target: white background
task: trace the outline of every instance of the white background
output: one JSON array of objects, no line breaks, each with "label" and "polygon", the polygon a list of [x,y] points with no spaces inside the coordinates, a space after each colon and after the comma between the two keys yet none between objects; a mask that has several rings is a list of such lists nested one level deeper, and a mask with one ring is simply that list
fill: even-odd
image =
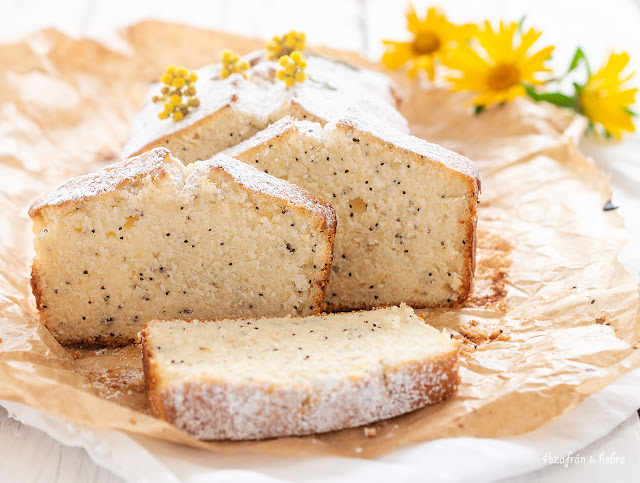
[{"label": "white background", "polygon": [[[628,375],[566,416],[531,434],[507,440],[443,440],[396,452],[375,462],[362,462],[341,458],[307,459],[294,462],[259,456],[222,457],[168,444],[156,445],[142,437],[131,439],[116,432],[95,432],[73,426],[22,407],[5,403],[15,416],[33,426],[46,429],[47,433],[11,419],[0,407],[0,481],[122,481],[118,474],[129,479],[209,481],[277,481],[343,479],[378,481],[399,481],[454,480],[473,476],[477,482],[509,476],[515,481],[638,481],[640,477],[640,422],[635,411],[640,405],[640,373]],[[296,1],[290,0],[197,0],[175,1],[71,0],[64,1],[0,0],[0,42],[12,42],[40,28],[56,27],[73,36],[89,36],[113,41],[118,28],[150,17],[267,38],[291,29],[306,31],[309,44],[322,44],[359,51],[376,59],[381,53],[381,38],[403,39],[405,1],[353,0]],[[441,5],[454,21],[519,20],[526,12],[528,24],[544,30],[543,42],[557,45],[553,63],[560,69],[566,66],[576,46],[581,45],[595,65],[600,63],[609,50],[628,50],[635,70],[640,66],[640,0],[482,0],[453,0],[445,2],[414,2],[419,12],[429,4]],[[632,135],[615,146],[586,138],[581,147],[611,179],[614,197],[631,235],[631,241],[620,257],[622,262],[635,275],[640,269],[640,151],[640,135]],[[550,449],[556,457],[572,451],[574,456],[596,459],[594,464],[553,465],[522,476],[513,476],[544,466],[543,455]],[[600,464],[600,455],[610,456],[624,457],[624,464]],[[69,447],[56,440],[87,448]]]}]

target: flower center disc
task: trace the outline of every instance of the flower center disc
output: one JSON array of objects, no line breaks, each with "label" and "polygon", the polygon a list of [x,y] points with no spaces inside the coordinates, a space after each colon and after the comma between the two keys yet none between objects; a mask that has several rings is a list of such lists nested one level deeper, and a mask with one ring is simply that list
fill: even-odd
[{"label": "flower center disc", "polygon": [[438,50],[441,45],[441,41],[439,37],[434,33],[430,31],[421,31],[423,32],[418,32],[415,36],[412,48],[416,54],[423,55],[427,55],[432,53]]},{"label": "flower center disc", "polygon": [[488,86],[493,90],[498,91],[505,90],[516,85],[520,82],[520,72],[514,65],[508,64],[499,64],[492,68],[488,75],[487,82]]}]

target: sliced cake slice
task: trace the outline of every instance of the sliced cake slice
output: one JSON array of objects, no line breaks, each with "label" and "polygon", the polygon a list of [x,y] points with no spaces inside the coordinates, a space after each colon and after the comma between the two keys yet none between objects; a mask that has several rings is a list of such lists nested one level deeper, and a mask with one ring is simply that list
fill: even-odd
[{"label": "sliced cake slice", "polygon": [[134,341],[146,322],[152,319],[184,317],[207,318],[300,315],[321,313],[324,308],[324,293],[330,271],[336,220],[333,208],[299,188],[224,155],[186,167],[162,147],[69,181],[33,204],[30,210],[35,237],[34,244],[36,255],[32,269],[32,287],[42,321],[60,342],[118,345]]},{"label": "sliced cake slice", "polygon": [[249,139],[225,152],[263,171],[296,184],[332,204],[336,210],[340,225],[336,238],[334,263],[326,297],[329,309],[361,309],[404,302],[418,308],[459,305],[466,299],[471,289],[475,258],[476,214],[480,184],[478,172],[474,164],[463,156],[413,136],[386,127],[352,113],[337,122],[325,125],[285,118]]},{"label": "sliced cake slice", "polygon": [[152,414],[167,421],[199,439],[259,439],[316,433],[358,426],[393,417],[440,401],[451,395],[457,388],[459,342],[428,325],[406,305],[375,310],[299,318],[245,319],[211,321],[187,320],[151,321],[142,332],[145,375]]}]

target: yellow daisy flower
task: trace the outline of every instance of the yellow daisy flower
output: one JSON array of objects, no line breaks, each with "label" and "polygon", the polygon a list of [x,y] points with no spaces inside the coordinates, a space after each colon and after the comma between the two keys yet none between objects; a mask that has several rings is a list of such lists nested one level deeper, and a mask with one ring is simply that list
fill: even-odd
[{"label": "yellow daisy flower", "polygon": [[409,63],[409,77],[413,78],[417,76],[419,71],[424,70],[430,79],[434,78],[437,59],[441,59],[448,51],[458,43],[469,39],[475,31],[475,26],[470,24],[458,26],[451,23],[440,10],[430,6],[424,19],[419,18],[414,7],[410,4],[406,14],[407,28],[413,37],[411,41],[405,42],[383,40],[386,50],[382,57],[383,64],[390,69],[398,69]]},{"label": "yellow daisy flower", "polygon": [[625,52],[619,54],[612,53],[604,65],[594,74],[589,75],[587,83],[579,92],[578,102],[582,113],[595,123],[599,123],[607,133],[619,139],[624,132],[635,132],[635,127],[633,121],[633,114],[628,107],[635,103],[635,96],[638,91],[638,88],[630,88],[627,83],[636,73],[622,75],[629,62],[629,55]]},{"label": "yellow daisy flower", "polygon": [[477,32],[477,43],[461,45],[450,53],[445,62],[447,67],[459,71],[459,75],[448,77],[454,90],[465,90],[479,92],[473,103],[477,106],[487,107],[497,103],[508,102],[526,93],[523,83],[534,85],[543,83],[536,75],[552,71],[543,64],[551,57],[554,47],[549,46],[530,54],[530,49],[542,34],[532,28],[519,35],[519,25],[515,22],[505,25],[502,21],[498,30],[494,31],[490,23],[485,20],[484,27]]}]

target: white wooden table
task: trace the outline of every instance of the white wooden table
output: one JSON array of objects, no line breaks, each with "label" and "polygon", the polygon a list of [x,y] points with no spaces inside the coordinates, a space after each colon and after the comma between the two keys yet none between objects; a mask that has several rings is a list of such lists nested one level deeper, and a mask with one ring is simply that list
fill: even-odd
[{"label": "white wooden table", "polygon": [[[230,31],[265,38],[292,29],[306,31],[309,44],[321,44],[360,51],[373,57],[380,56],[382,38],[403,38],[405,3],[382,0],[327,0],[312,2],[285,0],[184,0],[179,2],[166,0],[49,0],[0,0],[0,43],[20,39],[30,32],[47,27],[56,27],[74,36],[111,37],[116,28],[144,19],[153,18]],[[449,0],[446,4],[446,13],[456,21],[477,21],[485,18],[518,20],[526,12],[528,22],[544,30],[546,41],[557,45],[554,61],[564,66],[577,45],[581,45],[597,63],[612,48],[629,51],[636,70],[640,71],[640,0],[587,1],[583,0],[483,0]],[[12,420],[4,409],[0,408],[0,481],[86,481],[113,482],[122,481],[111,472],[96,465],[83,449],[64,446],[43,432]],[[638,481],[640,473],[640,419],[634,413],[610,434],[579,451],[586,458],[614,453],[625,458],[625,464],[619,465],[556,465],[510,480],[519,482],[590,481]],[[640,217],[634,216],[640,209],[640,161],[634,153],[640,153],[640,135],[634,135],[616,147],[603,147],[591,141],[583,142],[582,150],[594,156],[600,168],[611,175],[614,196],[632,236],[632,243],[622,254],[621,261],[636,274],[640,269]],[[425,8],[428,2],[414,1],[418,10]]]}]

